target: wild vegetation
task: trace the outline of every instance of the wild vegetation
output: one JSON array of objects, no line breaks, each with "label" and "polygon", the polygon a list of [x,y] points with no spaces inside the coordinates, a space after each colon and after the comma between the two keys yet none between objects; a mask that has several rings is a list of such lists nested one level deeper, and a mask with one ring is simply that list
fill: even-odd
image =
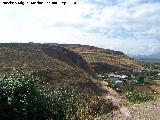
[{"label": "wild vegetation", "polygon": [[75,116],[76,112],[79,107],[81,101],[83,100],[78,97],[80,96],[74,96],[72,91],[66,88],[61,88],[53,90],[47,85],[43,83],[42,83],[40,79],[31,75],[22,73],[15,73],[17,74],[6,75],[2,75],[0,78],[0,108],[1,106],[0,114],[0,118],[6,120],[14,120],[12,119],[19,120],[26,120],[33,119],[38,120],[54,119],[59,120],[66,119],[70,119]]},{"label": "wild vegetation", "polygon": [[[139,83],[130,83],[120,86],[112,82],[107,82],[109,83],[109,87],[113,88],[114,89],[120,94],[126,98],[128,102],[133,103],[139,103],[148,101],[153,99],[153,94],[155,93],[149,93],[144,90],[143,89],[143,85],[142,87]],[[144,86],[148,91],[150,88],[147,88],[149,87]],[[139,90],[134,88],[136,88],[137,87],[141,89]]]},{"label": "wild vegetation", "polygon": [[[37,120],[45,120],[49,119],[58,120],[81,120],[89,117],[92,118],[100,115],[109,113],[114,108],[111,101],[106,102],[106,100],[99,97],[92,98],[90,99],[80,95],[75,94],[74,89],[75,88],[65,86],[58,88],[54,89],[42,82],[40,78],[32,76],[33,75],[22,73],[24,72],[18,72],[8,75],[3,74],[5,75],[0,76],[0,108],[1,106],[0,114],[0,118],[4,120],[28,120],[32,119]],[[86,107],[86,102],[89,103]]]},{"label": "wild vegetation", "polygon": [[128,102],[135,103],[139,103],[149,101],[155,99],[153,98],[158,96],[157,95],[159,96],[160,91],[159,93],[160,85],[158,81],[160,76],[159,74],[158,76],[159,72],[159,66],[160,64],[156,62],[157,63],[151,62],[141,62],[141,64],[144,68],[143,71],[139,72],[138,74],[136,73],[129,73],[127,74],[131,77],[129,81],[129,82],[122,84],[124,85],[119,85],[112,81],[108,81],[109,86],[114,89],[125,97],[128,101]]},{"label": "wild vegetation", "polygon": [[[152,94],[145,93],[141,88],[146,89],[145,85],[149,87],[156,84],[152,81],[147,81],[146,73],[142,76],[135,76],[135,79],[139,82],[135,83],[131,83],[120,86],[114,83],[110,83],[108,80],[108,86],[98,84],[98,82],[103,82],[98,80],[95,73],[114,72],[125,73],[131,77],[131,73],[132,69],[139,69],[144,68],[138,64],[132,59],[128,57],[122,52],[103,49],[90,46],[76,45],[43,44],[37,44],[31,43],[27,44],[19,43],[12,44],[0,44],[0,91],[0,107],[2,108],[0,111],[0,118],[10,120],[26,120],[30,119],[41,120],[83,120],[85,119],[92,120],[100,116],[106,115],[116,108],[113,103],[112,99],[105,96],[109,95],[108,88],[110,87],[114,89],[121,95],[131,103],[139,103],[147,101],[153,99]],[[156,76],[155,70],[148,74],[155,74]],[[19,72],[13,72],[19,68]],[[144,78],[145,82],[141,79]]]},{"label": "wild vegetation", "polygon": [[148,71],[146,75],[146,79],[149,80],[160,80],[160,73],[159,75],[160,71],[160,62],[139,62],[140,64],[144,66],[144,68]]}]

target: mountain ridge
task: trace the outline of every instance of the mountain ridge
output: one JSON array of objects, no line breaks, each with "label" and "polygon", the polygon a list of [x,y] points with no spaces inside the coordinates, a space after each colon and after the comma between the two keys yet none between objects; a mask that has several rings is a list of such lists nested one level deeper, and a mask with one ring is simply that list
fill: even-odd
[{"label": "mountain ridge", "polygon": [[140,60],[145,61],[160,61],[160,52],[156,52],[148,55],[133,55],[132,57],[137,60],[138,60],[142,61]]},{"label": "mountain ridge", "polygon": [[95,70],[97,72],[103,73],[106,72],[110,72],[123,71],[135,69],[143,69],[143,67],[139,65],[138,64],[133,58],[127,56],[127,55],[120,51],[116,51],[107,49],[100,48],[93,46],[86,45],[74,44],[59,44],[59,45],[64,47],[79,54],[87,61],[91,68]]}]

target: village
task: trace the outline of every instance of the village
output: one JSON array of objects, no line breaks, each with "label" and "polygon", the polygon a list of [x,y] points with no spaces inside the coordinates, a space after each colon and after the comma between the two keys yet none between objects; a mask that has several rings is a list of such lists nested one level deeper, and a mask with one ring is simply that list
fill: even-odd
[{"label": "village", "polygon": [[102,79],[106,81],[110,81],[116,83],[118,85],[122,85],[126,83],[133,82],[137,82],[136,77],[137,75],[141,75],[145,73],[144,72],[140,70],[133,70],[132,73],[128,74],[129,73],[125,74],[116,72],[106,73],[101,74],[97,74],[97,77],[100,79]]},{"label": "village", "polygon": [[110,82],[115,83],[117,85],[123,85],[131,83],[143,84],[149,81],[150,80],[158,80],[156,81],[160,80],[160,73],[158,72],[153,71],[146,69],[142,70],[134,70],[127,72],[116,72],[106,73],[98,74],[97,72],[97,75],[98,79],[99,79]]}]

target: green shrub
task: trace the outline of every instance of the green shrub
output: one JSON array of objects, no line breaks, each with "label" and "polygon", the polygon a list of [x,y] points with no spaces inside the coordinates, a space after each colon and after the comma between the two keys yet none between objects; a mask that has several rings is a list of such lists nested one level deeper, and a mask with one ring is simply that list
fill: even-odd
[{"label": "green shrub", "polygon": [[[125,94],[125,96],[130,103],[139,103],[148,101],[153,99],[153,96],[149,94],[140,92],[134,90],[134,87],[136,83],[126,83],[125,85],[121,86],[116,85],[114,82],[109,81],[108,84],[108,86],[112,88],[117,91],[117,92],[121,94]],[[142,80],[141,83],[143,83]]]},{"label": "green shrub", "polygon": [[126,83],[123,85],[116,85],[116,83],[111,81],[108,81],[108,87],[110,87],[117,91],[117,92],[121,94],[121,93],[125,93],[129,91],[133,91],[133,89],[134,83]]},{"label": "green shrub", "polygon": [[76,112],[82,101],[83,100],[78,97],[80,96],[74,96],[73,91],[72,89],[65,88],[65,87],[53,90],[50,89],[48,85],[44,85],[39,78],[33,76],[28,74],[20,73],[17,73],[9,75],[4,75],[0,76],[0,119],[5,120],[46,120],[50,119],[57,120],[72,119],[76,117]]},{"label": "green shrub", "polygon": [[57,88],[53,88],[51,89],[48,84],[43,83],[41,79],[32,75],[23,73],[24,72],[16,72],[16,73],[8,75],[4,75],[0,76],[0,119],[5,120],[78,120],[91,119],[97,116],[104,115],[102,114],[106,114],[109,112],[114,108],[111,101],[97,97],[96,96],[93,100],[93,97],[87,97],[87,98],[81,95],[77,95],[74,93],[77,93],[73,87],[69,86],[65,86]]},{"label": "green shrub", "polygon": [[126,97],[130,103],[139,103],[148,101],[154,98],[149,94],[135,91],[131,91],[133,92],[128,92],[126,93]]},{"label": "green shrub", "polygon": [[108,87],[110,87],[116,90],[118,86],[117,86],[115,82],[108,80]]},{"label": "green shrub", "polygon": [[116,108],[114,107],[111,99],[107,99],[102,97],[95,97],[89,101],[88,106],[88,112],[91,116],[96,117],[98,117],[106,114],[111,113],[112,110]]},{"label": "green shrub", "polygon": [[85,103],[84,97],[83,99],[80,95],[75,95],[75,93],[74,88],[73,88],[69,86],[64,86],[66,87],[61,87],[57,89],[56,88],[54,93],[55,95],[56,101],[61,107],[62,105],[62,111],[64,111],[65,117],[65,119],[69,120],[74,119],[74,120],[79,118],[80,116],[77,115],[77,112],[81,105],[81,104]]}]

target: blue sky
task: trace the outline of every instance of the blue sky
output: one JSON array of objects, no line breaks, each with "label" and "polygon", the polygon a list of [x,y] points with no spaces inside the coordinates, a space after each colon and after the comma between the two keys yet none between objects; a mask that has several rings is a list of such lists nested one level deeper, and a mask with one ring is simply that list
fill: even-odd
[{"label": "blue sky", "polygon": [[[86,44],[109,49],[118,50],[122,51],[129,54],[151,54],[160,51],[160,0],[57,0],[58,4],[61,1],[69,1],[65,6],[61,4],[53,5],[44,4],[42,5],[32,5],[28,4],[23,6],[21,5],[4,5],[0,2],[0,42],[35,42],[44,43],[48,42],[57,43],[65,43]],[[72,3],[77,1],[76,6]],[[19,0],[11,0],[14,1],[21,1]],[[37,1],[35,0],[27,0],[30,1]]]}]

